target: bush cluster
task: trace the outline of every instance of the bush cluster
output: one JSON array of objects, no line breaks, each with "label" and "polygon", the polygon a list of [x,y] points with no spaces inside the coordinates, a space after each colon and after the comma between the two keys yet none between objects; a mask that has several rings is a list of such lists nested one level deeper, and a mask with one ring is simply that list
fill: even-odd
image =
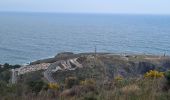
[{"label": "bush cluster", "polygon": [[74,86],[79,84],[79,82],[77,78],[75,77],[69,77],[65,79],[65,87],[68,88],[72,88]]},{"label": "bush cluster", "polygon": [[48,86],[49,89],[58,90],[60,89],[60,85],[56,83],[49,83]]},{"label": "bush cluster", "polygon": [[170,70],[165,73],[165,77],[169,85],[170,85]]},{"label": "bush cluster", "polygon": [[82,85],[88,86],[89,85],[95,85],[96,84],[95,80],[91,79],[87,79],[82,81],[79,83]]},{"label": "bush cluster", "polygon": [[115,77],[115,80],[118,81],[122,81],[124,79],[122,78],[124,77],[119,76]]},{"label": "bush cluster", "polygon": [[160,72],[155,70],[151,70],[143,75],[145,76],[143,77],[148,78],[160,78],[164,77],[164,72]]}]

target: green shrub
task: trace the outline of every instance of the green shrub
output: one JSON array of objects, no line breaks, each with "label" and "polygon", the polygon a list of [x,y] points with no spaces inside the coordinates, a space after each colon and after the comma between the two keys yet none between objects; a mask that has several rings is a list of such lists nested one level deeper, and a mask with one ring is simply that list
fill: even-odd
[{"label": "green shrub", "polygon": [[74,86],[79,84],[79,82],[77,78],[75,77],[69,77],[65,79],[65,84],[66,88],[72,88]]},{"label": "green shrub", "polygon": [[83,100],[97,100],[97,95],[96,95],[92,92],[90,92],[85,95]]},{"label": "green shrub", "polygon": [[31,81],[27,83],[29,84],[28,85],[32,92],[38,94],[44,87],[45,86],[47,85],[42,81]]},{"label": "green shrub", "polygon": [[97,98],[93,97],[85,97],[84,100],[97,100]]},{"label": "green shrub", "polygon": [[11,72],[9,70],[5,70],[1,72],[0,73],[0,80],[4,81],[8,83],[11,77]]},{"label": "green shrub", "polygon": [[170,70],[165,73],[165,77],[169,85],[170,85]]}]

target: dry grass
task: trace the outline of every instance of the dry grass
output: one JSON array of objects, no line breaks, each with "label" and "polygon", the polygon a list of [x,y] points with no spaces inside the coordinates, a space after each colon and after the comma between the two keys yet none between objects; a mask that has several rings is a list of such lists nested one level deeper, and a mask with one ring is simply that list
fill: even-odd
[{"label": "dry grass", "polygon": [[[9,95],[8,97],[0,98],[0,100],[169,100],[170,96],[170,91],[165,91],[164,88],[165,84],[166,86],[166,81],[164,77],[156,78],[144,78],[142,77],[133,79],[129,78],[117,77],[117,79],[115,74],[115,79],[110,80],[109,81],[107,76],[108,72],[107,73],[108,69],[106,67],[106,63],[102,63],[104,61],[111,64],[115,61],[115,66],[125,66],[127,62],[128,61],[122,61],[116,57],[107,58],[103,57],[95,57],[97,58],[90,57],[90,58],[85,60],[84,65],[89,66],[91,67],[87,70],[83,71],[78,70],[74,71],[74,77],[64,77],[67,76],[62,73],[59,75],[63,76],[63,79],[66,78],[66,79],[62,85],[62,81],[59,88],[55,84],[51,84],[50,89],[46,90],[48,91],[43,90],[37,95],[31,94],[33,93],[23,91],[22,95],[16,98],[15,95]],[[131,57],[128,58],[131,60],[136,59],[140,60],[143,59],[143,56],[138,56],[137,58]],[[79,79],[80,75],[82,75],[83,73],[83,77],[80,81]],[[151,73],[151,76],[156,75],[158,75],[154,73]],[[97,70],[96,66],[100,67]],[[115,68],[114,73],[117,73]],[[97,78],[94,77],[97,76],[101,76]],[[90,75],[85,75],[88,73]]]},{"label": "dry grass", "polygon": [[130,85],[128,85],[122,88],[121,91],[125,94],[136,93],[140,91],[140,89],[138,85],[134,84]]}]

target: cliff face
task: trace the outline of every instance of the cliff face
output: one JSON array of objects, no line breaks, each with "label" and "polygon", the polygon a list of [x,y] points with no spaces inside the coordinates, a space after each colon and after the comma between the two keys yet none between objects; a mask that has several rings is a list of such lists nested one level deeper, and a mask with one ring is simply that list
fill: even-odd
[{"label": "cliff face", "polygon": [[168,59],[163,61],[162,62],[162,66],[166,67],[164,68],[166,69],[170,69],[170,60]]},{"label": "cliff face", "polygon": [[149,71],[150,70],[154,70],[156,66],[157,65],[152,64],[154,63],[146,62],[139,62],[137,68],[137,73],[142,74],[143,74]]},{"label": "cliff face", "polygon": [[142,75],[150,70],[152,70],[165,71],[170,69],[170,59],[169,57],[165,57],[146,55],[130,55],[126,56],[116,55],[103,54],[99,54],[95,57],[94,55],[89,54],[87,55],[79,55],[77,61],[79,61],[83,66],[83,68],[79,68],[75,70],[63,71],[55,72],[53,75],[53,76],[56,80],[60,80],[60,78],[63,82],[64,78],[71,76],[75,76],[81,79],[84,78],[88,78],[93,77],[99,79],[103,77],[103,76],[108,79],[112,79],[117,76],[119,75],[125,77],[125,78],[132,77],[138,77]]},{"label": "cliff face", "polygon": [[[109,62],[105,61],[106,68],[110,68],[107,70],[114,70],[112,69],[116,70],[114,71],[114,75],[122,75],[120,76],[129,77],[134,77],[139,76],[144,74],[150,70],[157,70],[163,72],[169,70],[170,70],[170,59],[168,58],[160,58],[154,57],[149,59],[145,59],[148,57],[146,57],[139,60],[137,59],[132,59],[126,58],[129,60],[125,60],[120,58],[116,58],[108,63]],[[113,73],[109,73],[112,74],[113,74]],[[107,60],[109,60],[108,58]],[[114,76],[112,75],[110,75],[112,76]]]},{"label": "cliff face", "polygon": [[[64,78],[71,76],[75,76],[81,78],[87,78],[94,77],[98,79],[99,79],[104,76],[108,78],[106,79],[112,79],[117,76],[119,75],[127,78],[130,77],[138,77],[142,75],[150,70],[166,71],[170,69],[170,57],[166,57],[150,55],[126,55],[103,53],[99,53],[96,55],[93,53],[87,53],[75,54],[68,52],[64,52],[66,53],[61,53],[52,58],[41,60],[36,61],[31,63],[33,65],[44,63],[51,63],[51,64],[54,70],[55,69],[59,68],[62,69],[62,71],[57,71],[53,73],[51,70],[52,76],[57,80],[64,80]],[[75,69],[74,70],[74,66],[69,64],[67,66],[67,62],[72,61],[69,59],[74,59],[77,58],[77,61],[84,67]],[[55,62],[59,62],[62,64],[55,64]],[[64,69],[62,68],[64,63],[64,66],[65,64]],[[68,68],[71,67],[73,68],[73,69]]]}]

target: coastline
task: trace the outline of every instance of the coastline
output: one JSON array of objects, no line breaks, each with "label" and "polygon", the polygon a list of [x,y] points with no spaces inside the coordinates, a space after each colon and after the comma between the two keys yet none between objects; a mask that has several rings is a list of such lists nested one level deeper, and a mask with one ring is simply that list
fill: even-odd
[{"label": "coastline", "polygon": [[90,52],[80,53],[66,52],[62,52],[60,53],[59,53],[56,55],[52,57],[48,58],[41,59],[33,61],[30,62],[30,65],[44,63],[53,63],[57,61],[58,60],[62,60],[72,58],[83,56],[93,55],[97,54],[98,55],[112,55],[125,57],[128,56],[126,57],[131,56],[142,56],[155,57],[159,57],[157,58],[163,57],[167,57],[169,58],[170,56],[168,55],[166,55],[162,54],[164,55],[157,54],[159,55],[154,54],[140,53],[116,53],[102,52],[96,52],[98,53]]},{"label": "coastline", "polygon": [[[49,57],[38,59],[31,61],[21,64],[11,64],[13,65],[23,65],[21,66],[31,65],[43,63],[53,63],[57,61],[58,60],[62,60],[66,59],[71,58],[82,56],[92,55],[96,55],[95,54],[94,52],[84,52],[80,53],[68,52],[59,52],[61,53],[57,53],[56,55]],[[116,55],[114,56],[118,55],[123,57],[124,55],[124,57],[127,56],[146,56],[161,57],[170,57],[170,55],[167,54],[166,56],[165,52],[163,55],[163,53],[161,54],[157,54],[145,53],[141,53],[125,52],[116,53],[112,52],[97,52],[96,54],[99,55],[114,55],[112,56]],[[0,65],[2,65],[6,63],[10,64],[11,63],[6,62],[4,63],[0,63]]]}]

